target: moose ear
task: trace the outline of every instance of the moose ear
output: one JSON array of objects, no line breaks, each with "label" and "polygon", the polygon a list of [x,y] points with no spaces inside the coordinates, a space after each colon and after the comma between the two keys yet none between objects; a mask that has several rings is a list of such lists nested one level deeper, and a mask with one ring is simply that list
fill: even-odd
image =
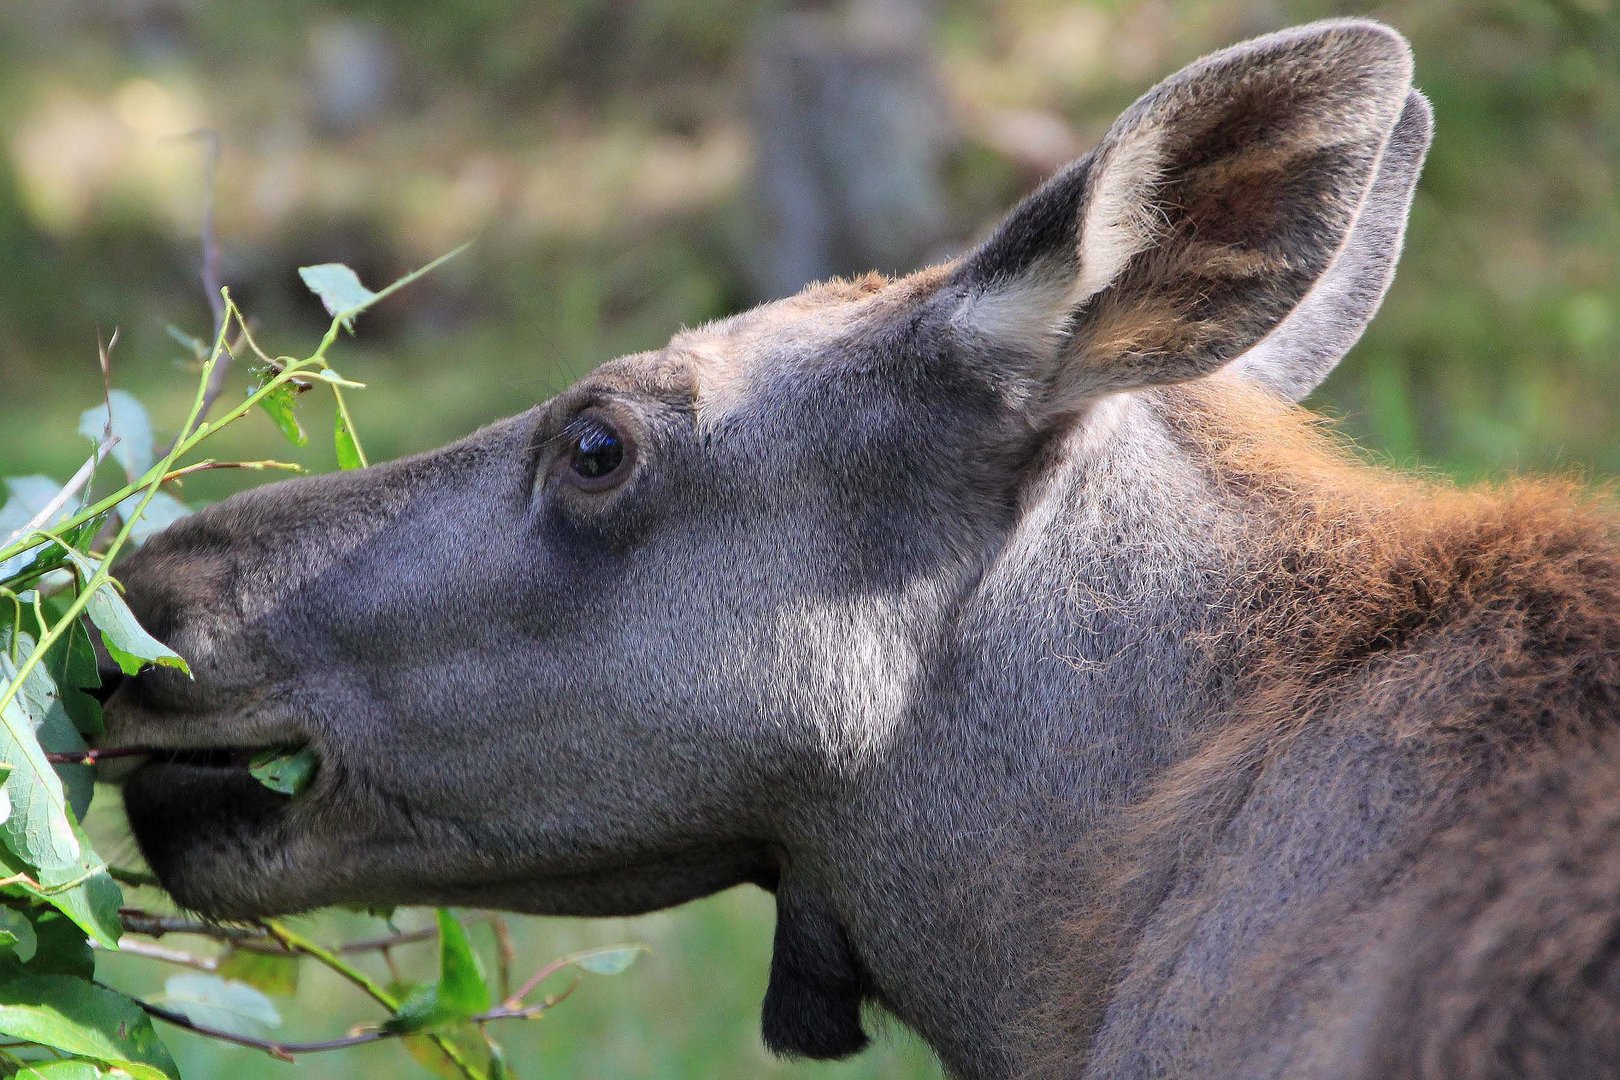
[{"label": "moose ear", "polygon": [[1409,95],[1349,238],[1333,264],[1289,315],[1267,336],[1233,362],[1229,370],[1290,400],[1301,400],[1321,383],[1366,331],[1393,279],[1416,183],[1432,137],[1432,112],[1426,100],[1414,89]]},{"label": "moose ear", "polygon": [[[1015,384],[1027,408],[1050,417],[1073,416],[1107,393],[1184,381],[1210,373],[1260,343],[1306,302],[1339,260],[1368,204],[1409,93],[1413,65],[1404,39],[1387,27],[1367,21],[1335,20],[1263,37],[1206,57],[1157,86],[1121,115],[1092,154],[1061,171],[1016,208],[983,246],[963,260],[955,272],[951,324],[956,337],[1002,381]],[[1255,366],[1278,386],[1286,380],[1269,374],[1283,359]]]}]

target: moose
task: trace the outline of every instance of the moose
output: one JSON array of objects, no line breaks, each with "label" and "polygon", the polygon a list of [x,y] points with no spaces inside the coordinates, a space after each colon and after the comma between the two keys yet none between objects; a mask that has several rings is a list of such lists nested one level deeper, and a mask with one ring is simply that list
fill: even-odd
[{"label": "moose", "polygon": [[[579,916],[649,912],[749,882],[774,893],[777,919],[762,1035],[781,1054],[838,1059],[864,1046],[863,1009],[882,1009],[924,1036],[954,1077],[1247,1078],[1583,1077],[1620,1074],[1620,528],[1604,496],[1560,479],[1468,488],[1367,464],[1298,404],[1354,344],[1389,287],[1432,123],[1403,37],[1375,22],[1335,19],[1251,40],[1195,62],[1136,101],[1088,155],[1051,177],[967,255],[904,277],[830,281],[605,364],[553,399],[430,454],[248,490],[169,528],[122,566],[129,600],[146,626],[189,658],[195,678],[157,669],[123,681],[108,702],[108,742],[151,752],[123,785],[135,838],[179,903],[219,918],[293,912],[331,903],[457,904]],[[251,779],[243,751],[296,745],[319,755],[313,786],[290,800]]]}]

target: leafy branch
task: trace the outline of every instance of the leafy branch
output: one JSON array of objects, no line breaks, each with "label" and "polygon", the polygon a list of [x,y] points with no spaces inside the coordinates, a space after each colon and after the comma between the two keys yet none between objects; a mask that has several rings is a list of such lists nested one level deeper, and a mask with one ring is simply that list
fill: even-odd
[{"label": "leafy branch", "polygon": [[[355,1029],[343,1037],[305,1042],[279,1040],[207,1024],[179,1011],[147,1001],[137,1002],[148,1015],[192,1032],[262,1051],[286,1061],[297,1055],[335,1050],[392,1038],[425,1036],[467,1080],[483,1078],[487,1073],[469,1059],[446,1028],[482,1028],[496,1021],[534,1019],[570,996],[581,982],[578,976],[560,991],[534,1003],[527,1000],[546,979],[568,968],[591,974],[615,974],[627,968],[645,948],[639,945],[615,946],[583,951],[555,959],[535,972],[516,993],[503,993],[499,1004],[488,1005],[490,991],[476,963],[461,923],[440,909],[435,927],[331,947],[321,946],[277,919],[231,926],[128,910],[122,913],[126,928],[153,937],[169,933],[200,935],[226,943],[234,950],[306,957],[334,971],[391,1012],[382,1025]],[[440,979],[402,999],[344,959],[346,955],[365,952],[386,953],[393,948],[436,940],[440,943]],[[204,972],[217,973],[223,966],[221,958],[124,941],[120,947],[134,954]],[[500,939],[505,921],[489,916]]]},{"label": "leafy branch", "polygon": [[[195,344],[201,368],[191,405],[173,438],[154,456],[151,426],[135,398],[112,387],[110,353],[118,334],[98,350],[105,386],[104,406],[86,413],[79,428],[93,439],[94,452],[65,485],[50,491],[42,478],[6,482],[14,498],[0,506],[0,1040],[0,1071],[24,1067],[44,1053],[153,1080],[178,1076],[152,1025],[153,1020],[283,1058],[393,1039],[438,1056],[466,1080],[510,1075],[488,1025],[540,1016],[574,991],[580,976],[557,993],[531,1002],[543,983],[563,970],[610,975],[626,968],[643,951],[640,945],[591,950],[548,962],[512,991],[513,948],[503,919],[486,915],[494,930],[499,998],[486,980],[463,923],[440,909],[432,926],[329,947],[274,918],[227,925],[124,906],[121,888],[157,886],[152,875],[109,865],[94,852],[80,824],[90,802],[92,765],[146,752],[138,747],[92,749],[87,742],[101,731],[92,632],[127,675],[155,663],[187,671],[185,659],[141,629],[113,575],[115,560],[148,533],[189,511],[164,489],[211,469],[303,471],[297,464],[272,460],[233,461],[197,456],[206,441],[255,410],[265,412],[295,445],[306,441],[295,411],[296,395],[323,385],[335,399],[333,446],[342,469],[367,464],[344,392],[361,386],[335,371],[328,354],[357,316],[464,250],[459,248],[378,291],[367,289],[348,267],[328,263],[299,271],[332,317],[316,348],[304,357],[270,354],[206,258],[214,323],[213,345]],[[299,963],[315,963],[337,974],[383,1009],[381,1022],[334,1039],[299,1042],[270,1037],[281,1017],[265,994],[291,992]],[[182,968],[153,1000],[134,999],[94,979],[94,955],[87,945]],[[248,766],[261,783],[296,799],[316,767],[308,754],[269,751]],[[400,981],[393,950],[432,940],[439,944],[439,976],[433,983],[411,986]],[[248,393],[212,419],[231,361],[250,355],[256,362]],[[157,943],[167,935],[199,935],[215,944],[212,954]],[[99,467],[111,457],[123,468],[111,491],[96,493]],[[385,983],[361,967],[365,958],[380,958],[391,976]]]},{"label": "leafy branch", "polygon": [[[411,1032],[381,1028],[368,1029],[333,1039],[309,1042],[278,1042],[202,1025],[190,1020],[185,1015],[142,1001],[141,1006],[149,1015],[198,1034],[263,1051],[282,1060],[292,1061],[296,1055],[343,1049],[378,1041],[409,1036]],[[501,1020],[536,1018],[570,996],[577,982],[560,993],[537,1003],[513,1009],[505,1005],[468,1017],[466,1022],[478,1026]],[[457,1062],[468,1077],[483,1076],[483,1072]]]},{"label": "leafy branch", "polygon": [[[283,1057],[390,1039],[421,1040],[467,1080],[507,1073],[488,1023],[537,1017],[571,993],[574,985],[536,1003],[528,1000],[545,979],[566,967],[602,974],[624,969],[640,947],[593,951],[551,962],[510,993],[512,950],[504,922],[493,918],[499,967],[499,1003],[486,982],[462,924],[441,910],[434,927],[328,947],[276,919],[227,926],[124,907],[120,886],[155,886],[151,875],[110,866],[94,852],[80,825],[90,801],[91,765],[143,752],[135,748],[93,749],[86,742],[100,730],[93,634],[128,675],[154,663],[186,670],[186,660],[140,628],[111,570],[120,554],[187,509],[163,489],[208,469],[301,470],[296,464],[271,460],[225,461],[196,455],[206,441],[255,410],[264,411],[295,444],[304,440],[294,409],[295,395],[324,384],[337,406],[332,440],[341,468],[366,464],[344,392],[361,386],[334,370],[328,353],[357,316],[460,252],[460,248],[379,291],[371,291],[346,267],[332,263],[300,271],[333,316],[317,347],[305,357],[273,355],[262,348],[228,288],[218,287],[214,343],[197,347],[201,363],[196,393],[175,437],[155,456],[150,425],[135,398],[111,386],[110,343],[98,348],[106,390],[103,408],[86,413],[79,430],[93,435],[94,452],[65,485],[44,491],[44,478],[6,481],[12,498],[0,506],[0,1039],[0,1069],[26,1066],[36,1053],[89,1062],[148,1080],[175,1077],[175,1067],[151,1026],[152,1019]],[[276,1009],[253,984],[278,985],[255,968],[302,962],[328,967],[385,1011],[380,1025],[321,1042],[281,1041],[243,1025],[280,1023]],[[87,944],[189,969],[171,978],[163,998],[138,1001],[94,980],[94,961]],[[438,981],[416,987],[400,984],[392,950],[432,939],[440,944]],[[297,755],[274,754],[249,766],[260,781],[295,798],[314,766]],[[211,419],[228,364],[239,355],[255,358],[255,379],[245,396]],[[168,934],[201,934],[225,950],[212,956],[155,943]],[[123,473],[105,494],[94,491],[100,466],[115,457]],[[393,978],[385,984],[356,963],[365,956],[380,956]]]}]

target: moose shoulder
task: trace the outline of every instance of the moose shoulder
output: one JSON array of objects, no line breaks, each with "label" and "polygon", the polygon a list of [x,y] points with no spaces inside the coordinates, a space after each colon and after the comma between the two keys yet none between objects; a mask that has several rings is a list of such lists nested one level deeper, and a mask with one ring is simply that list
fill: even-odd
[{"label": "moose shoulder", "polygon": [[[1255,40],[1199,61],[1143,96],[1090,153],[1038,189],[972,254],[910,277],[825,284],[606,365],[554,400],[436,452],[351,473],[277,483],[230,499],[164,532],[123,567],[130,601],[149,627],[190,659],[195,681],[157,670],[124,683],[108,706],[112,741],[163,749],[127,779],[126,802],[141,849],[181,903],[224,917],[292,911],[332,902],[481,904],[537,913],[608,914],[653,910],[747,881],[775,891],[779,918],[763,1030],[780,1052],[834,1058],[863,1046],[862,1005],[877,1003],[922,1033],[959,1077],[1568,1077],[1620,1070],[1620,742],[1620,539],[1603,506],[1555,483],[1465,491],[1360,465],[1295,406],[1354,343],[1388,287],[1431,123],[1401,37],[1376,23],[1336,20]],[[318,779],[294,801],[260,788],[225,750],[299,744],[319,753]]]}]

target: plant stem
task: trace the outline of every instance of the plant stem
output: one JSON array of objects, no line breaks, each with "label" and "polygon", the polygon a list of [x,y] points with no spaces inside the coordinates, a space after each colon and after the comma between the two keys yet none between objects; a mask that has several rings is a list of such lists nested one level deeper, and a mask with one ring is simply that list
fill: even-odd
[{"label": "plant stem", "polygon": [[[308,955],[352,983],[392,1013],[398,1011],[400,999],[334,951],[326,948],[292,930],[279,920],[267,919],[264,924],[269,933],[290,951]],[[482,1071],[469,1061],[449,1039],[441,1035],[429,1033],[428,1037],[446,1058],[470,1080],[487,1080]]]},{"label": "plant stem", "polygon": [[113,879],[121,884],[137,887],[160,887],[160,883],[155,875],[145,872],[116,866],[109,864],[106,869],[109,874]]},{"label": "plant stem", "polygon": [[[335,318],[332,329],[318,350],[309,357],[289,364],[215,421],[198,421],[208,378],[225,353],[225,332],[221,333],[208,360],[204,362],[204,376],[191,412],[180,430],[186,434],[175,442],[163,458],[138,479],[57,524],[56,531],[65,533],[117,506],[138,492],[153,491],[172,469],[174,461],[192,450],[212,433],[244,416],[268,394],[298,373],[325,366],[324,352],[334,338],[338,324]],[[26,535],[0,549],[0,563],[46,542],[36,531],[33,535]],[[243,317],[226,290],[227,330],[232,320],[241,325]]]},{"label": "plant stem", "polygon": [[[136,998],[136,1003],[151,1016],[200,1035],[263,1051],[282,1060],[291,1061],[295,1055],[330,1051],[420,1033],[377,1029],[360,1032],[335,1039],[310,1042],[278,1042],[235,1033],[197,1023],[182,1014]],[[480,1026],[492,1022],[511,1019],[531,1019],[539,1016],[563,999],[561,995],[537,1004],[514,1010],[503,1007],[492,1009],[467,1019],[466,1023]],[[482,1071],[458,1064],[470,1076],[482,1076]],[[442,1045],[442,1037],[429,1035],[435,1042]]]},{"label": "plant stem", "polygon": [[[32,651],[19,667],[12,681],[0,695],[0,714],[16,698],[29,675],[68,627],[74,626],[96,592],[110,581],[110,566],[127,540],[135,524],[158,491],[164,475],[169,472],[178,456],[191,446],[193,437],[178,441],[161,460],[145,474],[150,478],[134,511],[128,515],[93,572],[75,598],[53,627],[42,635]],[[222,327],[213,354],[204,365],[203,376],[189,414],[180,431],[189,432],[197,421],[205,399],[208,379],[224,348],[226,327]],[[64,524],[56,531],[65,532],[73,526]]]}]

